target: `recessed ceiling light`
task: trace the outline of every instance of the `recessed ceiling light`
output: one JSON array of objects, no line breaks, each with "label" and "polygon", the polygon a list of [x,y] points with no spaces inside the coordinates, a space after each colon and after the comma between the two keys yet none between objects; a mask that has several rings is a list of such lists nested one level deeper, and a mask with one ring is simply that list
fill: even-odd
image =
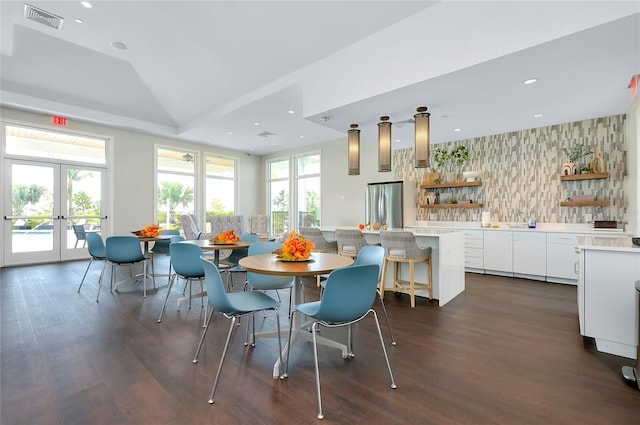
[{"label": "recessed ceiling light", "polygon": [[80,24],[83,23],[83,20],[78,18],[79,19],[75,19],[75,22]]},{"label": "recessed ceiling light", "polygon": [[304,135],[300,135],[299,137],[300,139],[304,139],[305,136]]},{"label": "recessed ceiling light", "polygon": [[543,116],[543,114],[536,114],[532,117],[537,118],[539,118]]},{"label": "recessed ceiling light", "polygon": [[255,127],[256,126],[259,126],[261,124],[258,122],[254,122]]},{"label": "recessed ceiling light", "polygon": [[92,8],[92,4],[90,2],[86,1],[81,1],[81,5],[85,7],[86,8]]},{"label": "recessed ceiling light", "polygon": [[533,84],[537,82],[537,79],[535,78],[531,78],[526,80],[523,82],[526,86],[527,85]]},{"label": "recessed ceiling light", "polygon": [[128,49],[127,45],[123,43],[118,41],[115,41],[111,43],[112,47],[113,47],[120,50],[126,50]]},{"label": "recessed ceiling light", "polygon": [[456,132],[460,132],[462,130],[459,128],[457,128],[452,131]]},{"label": "recessed ceiling light", "polygon": [[289,114],[293,114],[296,112],[292,110],[289,110],[288,112]]},{"label": "recessed ceiling light", "polygon": [[234,133],[230,132],[225,133],[228,135],[232,135]]}]

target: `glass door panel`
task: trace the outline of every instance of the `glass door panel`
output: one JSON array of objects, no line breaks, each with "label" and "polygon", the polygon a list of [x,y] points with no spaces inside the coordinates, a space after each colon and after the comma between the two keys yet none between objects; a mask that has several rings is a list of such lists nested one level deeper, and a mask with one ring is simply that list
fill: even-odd
[{"label": "glass door panel", "polygon": [[85,258],[87,255],[85,235],[90,232],[96,232],[105,235],[106,217],[104,210],[103,194],[105,190],[104,169],[63,165],[61,175],[61,187],[66,189],[60,198],[64,199],[61,206],[62,216],[61,224],[65,230],[61,232],[61,259],[65,260],[70,259]]},{"label": "glass door panel", "polygon": [[5,190],[4,233],[10,236],[4,238],[5,265],[39,262],[56,261],[60,258],[60,244],[55,242],[60,239],[60,196],[57,183],[59,181],[60,169],[59,165],[43,163],[13,160],[5,160],[5,181],[11,190]]}]

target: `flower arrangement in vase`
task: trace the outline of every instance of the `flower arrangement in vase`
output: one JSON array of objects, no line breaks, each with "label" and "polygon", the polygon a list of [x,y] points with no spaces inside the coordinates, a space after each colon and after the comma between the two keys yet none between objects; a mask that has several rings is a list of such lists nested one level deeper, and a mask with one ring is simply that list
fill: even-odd
[{"label": "flower arrangement in vase", "polygon": [[277,258],[287,261],[303,261],[309,259],[314,246],[312,241],[303,237],[294,230],[290,234],[286,241],[282,244],[282,248],[275,251],[274,253],[277,254]]},{"label": "flower arrangement in vase", "polygon": [[213,240],[214,243],[225,244],[232,244],[236,243],[240,241],[240,238],[238,234],[233,230],[228,230],[226,231],[221,233],[214,237]]}]

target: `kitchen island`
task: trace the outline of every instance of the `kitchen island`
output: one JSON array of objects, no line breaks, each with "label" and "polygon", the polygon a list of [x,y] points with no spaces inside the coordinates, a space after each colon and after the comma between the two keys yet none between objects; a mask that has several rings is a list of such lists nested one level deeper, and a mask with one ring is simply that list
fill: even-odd
[{"label": "kitchen island", "polygon": [[[465,264],[464,233],[460,231],[443,229],[430,229],[408,228],[403,230],[412,232],[415,236],[419,247],[432,247],[432,268],[433,298],[438,300],[439,306],[444,306],[453,299],[465,289]],[[426,263],[416,263],[415,270],[416,281],[427,282],[427,270]],[[379,231],[371,230],[363,231],[368,244],[380,243]],[[322,231],[326,239],[335,240],[335,228],[323,226]],[[388,267],[385,287],[392,287],[393,276],[393,267]],[[408,267],[401,267],[400,274],[403,279],[408,279],[409,272]],[[416,296],[428,297],[427,291],[421,290],[416,290]]]},{"label": "kitchen island", "polygon": [[598,351],[635,359],[638,340],[638,304],[635,286],[635,281],[640,279],[640,246],[633,245],[630,237],[578,237],[579,262],[578,267],[578,309],[581,335],[594,338]]}]

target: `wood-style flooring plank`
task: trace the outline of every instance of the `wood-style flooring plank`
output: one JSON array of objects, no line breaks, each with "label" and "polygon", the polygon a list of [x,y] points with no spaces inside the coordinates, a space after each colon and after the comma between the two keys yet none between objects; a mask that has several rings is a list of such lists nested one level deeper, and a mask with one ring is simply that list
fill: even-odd
[{"label": "wood-style flooring plank", "polygon": [[[156,321],[167,291],[167,278],[158,278],[160,288],[143,299],[141,285],[124,285],[121,292],[109,292],[108,271],[98,304],[95,299],[101,264],[93,265],[79,294],[76,289],[88,262],[72,262],[0,269],[1,334],[0,421],[3,425],[132,424],[175,425],[210,424],[318,424],[312,344],[299,341],[292,347],[288,379],[272,380],[271,371],[278,352],[276,339],[258,339],[255,348],[243,346],[247,321],[244,317],[233,336],[213,406],[207,403],[230,321],[216,314],[197,364],[191,363],[201,334],[204,312],[197,298],[189,309],[185,303],[175,306],[182,289],[181,281],[172,289],[162,323]],[[467,274],[467,290],[443,308],[434,301],[418,298],[414,309],[410,309],[408,295],[387,293],[384,299],[398,346],[392,346],[378,300],[375,305],[398,388],[392,389],[373,320],[370,316],[354,327],[355,359],[342,359],[339,351],[321,346],[319,356],[325,424],[635,424],[640,416],[640,392],[623,380],[619,368],[634,361],[597,352],[592,340],[579,335],[575,287],[521,279]],[[258,331],[276,329],[272,313],[255,317]],[[319,297],[314,278],[305,280],[306,300]],[[167,257],[156,256],[156,269],[167,269]],[[284,330],[289,325],[284,304],[279,319]]]}]

